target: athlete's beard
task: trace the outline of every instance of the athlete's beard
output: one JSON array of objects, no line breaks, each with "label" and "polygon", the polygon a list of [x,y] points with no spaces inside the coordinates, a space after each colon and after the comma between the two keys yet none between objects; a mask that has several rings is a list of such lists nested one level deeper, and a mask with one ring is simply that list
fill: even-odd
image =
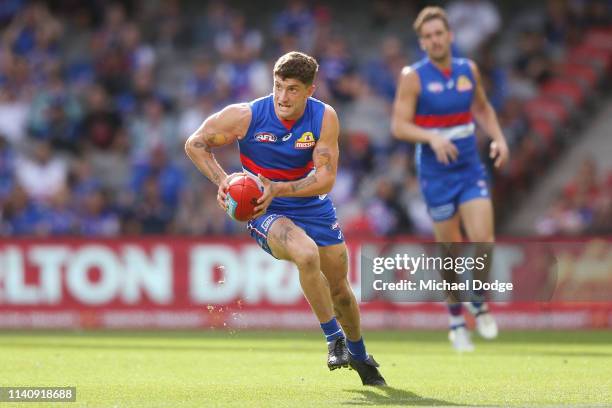
[{"label": "athlete's beard", "polygon": [[443,66],[447,66],[450,61],[450,50],[446,50],[448,51],[438,57],[435,56],[430,54],[429,57],[436,65]]}]

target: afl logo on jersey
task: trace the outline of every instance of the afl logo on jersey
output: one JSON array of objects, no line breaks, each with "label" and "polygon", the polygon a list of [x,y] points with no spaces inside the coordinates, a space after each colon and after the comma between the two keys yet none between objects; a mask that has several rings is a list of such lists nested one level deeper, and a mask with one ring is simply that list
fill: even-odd
[{"label": "afl logo on jersey", "polygon": [[266,132],[260,132],[256,134],[255,133],[255,138],[258,142],[273,143],[277,141],[277,136],[273,134]]},{"label": "afl logo on jersey", "polygon": [[299,139],[296,140],[294,147],[297,149],[307,149],[313,147],[316,143],[314,136],[312,132],[306,132],[301,135]]},{"label": "afl logo on jersey", "polygon": [[472,83],[467,76],[463,75],[461,75],[457,80],[457,91],[462,92],[468,91],[472,89],[473,87]]},{"label": "afl logo on jersey", "polygon": [[439,93],[443,91],[444,89],[444,87],[442,83],[438,82],[429,82],[427,86],[427,90],[432,93]]}]

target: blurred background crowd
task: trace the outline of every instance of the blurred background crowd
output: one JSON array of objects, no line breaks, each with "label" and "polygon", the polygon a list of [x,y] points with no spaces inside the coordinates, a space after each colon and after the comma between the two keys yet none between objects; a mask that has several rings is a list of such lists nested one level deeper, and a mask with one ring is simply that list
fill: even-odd
[{"label": "blurred background crowd", "polygon": [[[272,92],[272,66],[279,55],[294,49],[314,55],[320,64],[315,97],[335,106],[342,125],[340,167],[332,195],[346,235],[431,234],[431,223],[419,191],[413,160],[413,146],[393,140],[389,127],[391,106],[400,69],[423,58],[411,26],[417,12],[430,2],[381,0],[352,2],[273,1],[269,2],[148,0],[131,1],[73,0],[41,1],[3,0],[0,4],[0,235],[62,235],[105,236],[149,234],[243,234],[244,226],[223,216],[215,201],[216,187],[200,174],[182,152],[185,141],[207,116],[228,104],[252,99]],[[579,135],[609,97],[612,13],[610,1],[582,0],[518,1],[502,5],[486,0],[443,1],[455,34],[454,54],[472,58],[479,64],[488,96],[497,111],[513,157],[509,166],[500,172],[491,171],[497,219],[502,227],[564,152],[580,142]],[[612,232],[612,166],[593,157],[585,157],[574,176],[566,178],[532,224],[520,233],[547,235]],[[236,146],[216,150],[217,158],[228,172],[241,170]],[[487,137],[481,137],[483,153],[487,151]]]}]

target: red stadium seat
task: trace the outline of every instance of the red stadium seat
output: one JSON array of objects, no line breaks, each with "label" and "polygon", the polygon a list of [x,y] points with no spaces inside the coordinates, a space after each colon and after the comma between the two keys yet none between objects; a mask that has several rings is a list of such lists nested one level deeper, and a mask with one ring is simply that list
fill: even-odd
[{"label": "red stadium seat", "polygon": [[585,91],[573,80],[569,81],[566,79],[558,78],[550,81],[545,84],[542,89],[542,96],[553,98],[560,99],[571,109],[581,106],[584,102],[585,96]]},{"label": "red stadium seat", "polygon": [[605,72],[609,71],[612,54],[605,50],[588,46],[589,45],[582,45],[572,49],[567,58],[572,61],[581,61],[592,66],[601,72],[601,71]]},{"label": "red stadium seat", "polygon": [[569,78],[573,78],[581,84],[585,90],[589,90],[594,89],[600,77],[595,69],[590,65],[578,62],[567,62],[561,65],[560,73],[562,77]]},{"label": "red stadium seat", "polygon": [[549,119],[556,127],[566,122],[569,118],[569,110],[563,102],[557,99],[544,96],[539,96],[526,103],[525,108],[525,113],[530,120],[543,118],[544,119]]},{"label": "red stadium seat", "polygon": [[541,137],[544,143],[547,148],[551,146],[554,142],[554,137],[555,131],[554,127],[552,123],[549,119],[543,118],[533,118],[529,123],[531,131],[535,134]]},{"label": "red stadium seat", "polygon": [[608,29],[591,29],[586,35],[584,40],[584,44],[586,44],[590,47],[605,50],[612,53],[612,30]]}]

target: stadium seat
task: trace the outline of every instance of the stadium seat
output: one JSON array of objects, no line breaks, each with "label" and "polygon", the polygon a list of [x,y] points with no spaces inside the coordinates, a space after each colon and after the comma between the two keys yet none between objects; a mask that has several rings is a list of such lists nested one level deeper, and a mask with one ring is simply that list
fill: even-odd
[{"label": "stadium seat", "polygon": [[555,127],[565,123],[569,118],[569,110],[562,101],[546,96],[538,96],[525,104],[525,112],[530,121],[541,118],[549,120]]},{"label": "stadium seat", "polygon": [[591,29],[586,35],[584,39],[583,43],[588,45],[590,47],[605,50],[612,54],[612,30],[608,29]]},{"label": "stadium seat", "polygon": [[568,62],[561,65],[560,70],[560,74],[562,78],[572,78],[578,82],[586,92],[594,89],[600,78],[596,70],[590,65],[578,62]]},{"label": "stadium seat", "polygon": [[543,118],[534,118],[529,122],[531,131],[542,139],[547,147],[550,147],[554,141],[554,137],[555,129],[553,125],[549,119]]},{"label": "stadium seat", "polygon": [[592,47],[588,45],[581,45],[572,49],[568,55],[568,59],[574,61],[581,61],[594,67],[600,72],[604,73],[608,71],[610,67],[611,58],[611,54],[607,51],[603,49]]},{"label": "stadium seat", "polygon": [[580,107],[584,102],[585,96],[585,92],[576,81],[560,78],[556,78],[546,83],[542,88],[542,96],[545,97],[561,99],[569,109],[574,109]]}]

